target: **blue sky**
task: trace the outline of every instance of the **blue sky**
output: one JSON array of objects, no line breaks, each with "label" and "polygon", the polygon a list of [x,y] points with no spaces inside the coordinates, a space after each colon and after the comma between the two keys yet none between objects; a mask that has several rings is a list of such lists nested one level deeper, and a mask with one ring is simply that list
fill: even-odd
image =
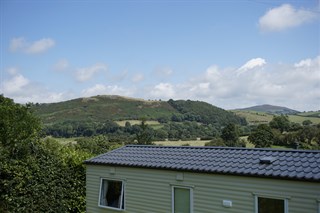
[{"label": "blue sky", "polygon": [[201,100],[226,109],[245,107],[260,104],[270,104],[284,106],[303,111],[320,110],[320,4],[318,0],[273,1],[261,0],[247,0],[165,1],[140,0],[132,1],[95,1],[1,0],[1,61],[0,92],[18,102],[53,102],[96,95],[120,95],[148,99],[182,99]]}]

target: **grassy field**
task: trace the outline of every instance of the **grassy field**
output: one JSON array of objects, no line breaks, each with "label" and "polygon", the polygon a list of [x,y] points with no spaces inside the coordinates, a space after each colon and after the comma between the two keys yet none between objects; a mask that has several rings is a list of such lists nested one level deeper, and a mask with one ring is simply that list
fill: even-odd
[{"label": "grassy field", "polygon": [[310,112],[303,112],[296,115],[302,116],[311,117],[316,117],[320,118],[320,111],[312,111]]},{"label": "grassy field", "polygon": [[233,112],[237,115],[241,117],[247,118],[246,119],[250,126],[251,125],[265,124],[269,123],[273,118],[273,115],[262,112],[250,111],[242,111],[234,110]]},{"label": "grassy field", "polygon": [[[158,122],[158,121],[157,121],[150,120],[146,121],[147,126],[148,125],[155,130],[157,129],[161,129],[164,125]],[[115,121],[115,123],[116,123],[120,126],[124,127],[126,122],[128,122],[132,125],[137,125],[135,124],[140,125],[141,123],[141,121],[139,120],[123,120],[121,121]]]},{"label": "grassy field", "polygon": [[203,141],[197,140],[192,140],[188,141],[157,141],[153,142],[157,145],[170,146],[180,146],[188,144],[190,146],[204,146],[205,144],[206,143],[211,141],[209,140],[201,140]]},{"label": "grassy field", "polygon": [[[210,142],[210,140],[190,140],[188,141],[155,141],[154,143],[155,145],[168,146],[187,146],[185,145],[192,146],[206,146],[204,145],[208,142]],[[66,145],[72,143],[72,144],[76,143],[76,139],[78,138],[54,138],[50,136],[49,137],[54,139],[56,140],[60,143],[64,145]],[[246,148],[254,148],[254,145],[247,140],[248,135],[240,138],[243,139],[246,141]],[[288,149],[287,147],[279,146],[272,146],[272,148],[279,149]]]},{"label": "grassy field", "polygon": [[[141,121],[139,120],[124,120],[120,121],[115,121],[118,125],[124,127],[126,122],[128,122],[132,125],[138,124],[139,126],[141,123]],[[146,120],[146,124],[151,125],[149,126],[159,125],[161,124],[157,121],[148,120],[147,122]]]},{"label": "grassy field", "polygon": [[306,120],[310,120],[313,124],[319,124],[320,122],[320,118],[312,117],[308,117],[296,115],[289,115],[289,120],[292,122],[303,124],[301,123]]},{"label": "grassy field", "polygon": [[[246,119],[249,124],[250,125],[267,124],[272,120],[274,115],[268,114],[269,113],[250,111],[243,111],[233,110],[234,113],[239,116],[242,117],[246,118]],[[319,124],[320,122],[320,117],[313,117],[301,116],[302,114],[300,115],[288,115],[290,121],[296,123],[302,124],[302,122],[306,120],[310,120],[313,124]]]},{"label": "grassy field", "polygon": [[51,138],[55,140],[64,145],[66,145],[70,143],[74,144],[76,143],[76,139],[78,138],[55,138],[51,136],[47,136],[46,138]]},{"label": "grassy field", "polygon": [[[157,145],[168,146],[180,146],[188,144],[190,146],[206,146],[204,145],[208,142],[210,142],[210,140],[191,140],[189,141],[157,141],[153,142]],[[248,136],[243,136],[245,137],[240,137],[240,138],[245,140],[246,142],[246,147],[249,148],[254,148],[254,145],[247,140]]]}]

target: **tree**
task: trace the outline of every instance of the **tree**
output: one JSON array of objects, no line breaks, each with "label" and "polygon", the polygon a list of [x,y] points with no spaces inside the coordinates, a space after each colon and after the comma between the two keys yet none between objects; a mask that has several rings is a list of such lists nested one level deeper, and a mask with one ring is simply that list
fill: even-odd
[{"label": "tree", "polygon": [[224,141],[226,145],[231,147],[233,146],[237,146],[237,144],[239,140],[239,131],[236,125],[232,123],[229,123],[227,126],[222,129],[222,132],[221,137]]},{"label": "tree", "polygon": [[205,146],[214,146],[225,147],[226,145],[223,139],[219,137],[217,137],[213,139],[209,142],[205,143]]},{"label": "tree", "polygon": [[269,147],[273,144],[274,140],[274,136],[272,130],[269,125],[263,124],[259,124],[255,132],[251,133],[248,138],[249,141],[254,144],[256,148]]},{"label": "tree", "polygon": [[83,138],[77,139],[77,144],[76,142],[75,147],[77,150],[81,150],[86,152],[91,153],[94,155],[98,155],[106,152],[110,150],[110,145],[111,147],[112,143],[110,143],[108,138],[104,135],[100,135],[96,136],[93,136],[89,138]]},{"label": "tree", "polygon": [[32,153],[35,145],[39,138],[39,134],[41,127],[40,121],[33,115],[28,107],[18,104],[14,103],[12,99],[6,98],[2,95],[0,95],[0,142],[1,154],[14,159],[20,159]]},{"label": "tree", "polygon": [[141,119],[141,124],[139,126],[139,130],[136,134],[136,139],[138,142],[138,144],[145,145],[150,145],[154,143],[152,143],[153,135],[153,131],[146,123],[146,119],[142,118],[144,119]]},{"label": "tree", "polygon": [[39,121],[32,113],[28,107],[15,103],[10,99],[0,95],[0,212],[37,212],[41,211],[52,212],[85,212],[85,169],[83,165],[84,160],[89,158],[92,154],[80,150],[76,150],[73,146],[64,146],[52,139],[41,140],[40,135],[41,125]]},{"label": "tree", "polygon": [[308,126],[312,124],[312,121],[310,120],[305,120],[302,122],[303,126]]},{"label": "tree", "polygon": [[282,115],[278,116],[274,116],[272,120],[271,120],[269,124],[271,128],[277,129],[281,131],[282,134],[284,131],[288,131],[290,127],[290,122],[288,116]]}]

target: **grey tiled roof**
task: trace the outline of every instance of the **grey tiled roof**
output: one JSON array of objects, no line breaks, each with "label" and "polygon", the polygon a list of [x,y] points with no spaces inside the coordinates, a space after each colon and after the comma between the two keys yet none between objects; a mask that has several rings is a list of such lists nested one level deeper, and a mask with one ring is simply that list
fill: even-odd
[{"label": "grey tiled roof", "polygon": [[299,150],[260,149],[233,148],[225,147],[210,147],[152,146],[128,145],[85,161],[86,164],[99,164],[119,166],[176,170],[222,174],[252,176],[286,179],[312,181],[320,182],[320,150],[315,151]]}]

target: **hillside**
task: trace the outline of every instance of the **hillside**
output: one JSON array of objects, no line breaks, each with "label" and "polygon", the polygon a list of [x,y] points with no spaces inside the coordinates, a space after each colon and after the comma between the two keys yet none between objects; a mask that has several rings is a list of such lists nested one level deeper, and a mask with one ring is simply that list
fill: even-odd
[{"label": "hillside", "polygon": [[113,96],[101,95],[88,98],[80,98],[57,103],[43,104],[39,104],[33,105],[33,109],[36,115],[39,116],[45,125],[50,125],[72,121],[81,122],[86,122],[103,123],[109,120],[113,121],[126,120],[138,120],[145,117],[148,120],[157,120],[163,122],[172,121],[195,121],[207,124],[224,125],[229,122],[238,123],[245,122],[244,120],[232,113],[204,102],[194,101],[175,101],[171,100],[167,102],[165,101],[148,101],[140,99],[130,98],[119,96]]},{"label": "hillside", "polygon": [[265,104],[263,105],[259,105],[246,108],[238,109],[235,110],[240,111],[249,111],[262,112],[266,113],[279,115],[282,114],[286,115],[291,114],[296,114],[300,112],[292,109],[286,108],[288,107],[277,106]]},{"label": "hillside", "polygon": [[[269,113],[253,111],[236,110],[232,110],[232,112],[239,116],[243,118],[245,118],[249,125],[267,124],[273,119],[274,115]],[[320,124],[320,117],[315,116],[318,114],[314,113],[300,113],[298,114],[292,115],[290,114],[288,115],[289,121],[296,123],[302,124],[304,120],[309,120],[314,124]]]},{"label": "hillside", "polygon": [[320,110],[316,111],[304,112],[296,114],[299,116],[310,117],[320,118]]},{"label": "hillside", "polygon": [[144,117],[150,120],[155,120],[159,117],[168,117],[177,111],[166,102],[158,101],[147,101],[139,99],[128,98],[119,96],[95,96],[88,98],[80,98],[62,102],[46,104],[40,104],[33,107],[36,115],[38,115],[45,124],[56,123],[60,123],[66,121],[81,121],[104,122],[107,120],[122,120],[129,119],[136,120]]}]

